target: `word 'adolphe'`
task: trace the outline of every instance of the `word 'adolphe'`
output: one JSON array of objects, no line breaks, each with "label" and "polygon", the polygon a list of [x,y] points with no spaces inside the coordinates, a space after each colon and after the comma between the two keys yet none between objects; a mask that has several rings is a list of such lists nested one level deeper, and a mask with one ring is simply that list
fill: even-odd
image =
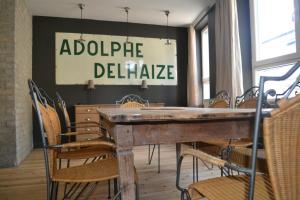
[{"label": "word 'adolphe'", "polygon": [[92,56],[114,56],[118,55],[126,57],[135,57],[142,58],[143,56],[142,51],[143,43],[128,43],[124,42],[123,44],[119,42],[115,41],[106,42],[105,44],[105,41],[98,41],[92,40],[85,42],[84,42],[77,40],[73,40],[63,39],[61,45],[60,51],[60,55],[74,55],[76,56],[81,55],[86,53],[87,55]]}]

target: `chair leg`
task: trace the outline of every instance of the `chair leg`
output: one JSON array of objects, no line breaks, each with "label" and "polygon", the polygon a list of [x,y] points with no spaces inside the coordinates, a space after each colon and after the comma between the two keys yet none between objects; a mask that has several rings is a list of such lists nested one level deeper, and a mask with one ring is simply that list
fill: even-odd
[{"label": "chair leg", "polygon": [[59,183],[58,181],[56,185],[55,196],[55,200],[59,199],[58,198],[58,193],[59,187]]},{"label": "chair leg", "polygon": [[54,182],[51,182],[50,186],[50,190],[49,197],[48,195],[49,200],[52,200],[53,198]]},{"label": "chair leg", "polygon": [[82,188],[74,199],[75,200],[79,199],[79,198],[89,185],[91,183],[88,183],[84,185],[83,188]]},{"label": "chair leg", "polygon": [[118,182],[116,177],[114,180],[114,194],[115,196],[118,192]]},{"label": "chair leg", "polygon": [[[65,183],[64,190],[64,196],[66,196],[67,186],[68,188],[68,183]],[[70,165],[70,161],[68,158],[67,163],[67,167],[68,169]]]},{"label": "chair leg", "polygon": [[158,173],[160,173],[160,144],[158,144]]},{"label": "chair leg", "polygon": [[181,143],[176,143],[176,165],[177,167],[178,163],[180,157],[181,151]]},{"label": "chair leg", "polygon": [[108,199],[111,199],[111,195],[110,197],[111,193],[111,189],[110,180],[108,180]]},{"label": "chair leg", "polygon": [[54,182],[53,183],[51,192],[51,194],[52,192],[51,197],[53,200],[57,200],[58,190],[59,183],[57,182],[58,183]]},{"label": "chair leg", "polygon": [[[197,158],[193,157],[193,164],[192,162],[193,168],[193,183],[195,183],[196,179],[196,169],[195,162],[196,164],[196,159]],[[194,150],[196,147],[195,143],[196,144],[194,141],[192,145]]]},{"label": "chair leg", "polygon": [[93,186],[91,186],[90,192],[89,190],[83,198],[85,200],[87,200],[89,197],[95,190],[98,183],[97,181]]},{"label": "chair leg", "polygon": [[151,165],[151,163],[153,156],[156,145],[154,145],[152,151],[151,156],[150,154],[150,158],[148,164]]},{"label": "chair leg", "polygon": [[138,183],[135,183],[136,189],[135,193],[136,191],[136,200],[139,200],[140,198],[139,193],[140,195],[139,187]]},{"label": "chair leg", "polygon": [[151,149],[151,145],[149,143],[148,148],[148,165],[150,163]]}]

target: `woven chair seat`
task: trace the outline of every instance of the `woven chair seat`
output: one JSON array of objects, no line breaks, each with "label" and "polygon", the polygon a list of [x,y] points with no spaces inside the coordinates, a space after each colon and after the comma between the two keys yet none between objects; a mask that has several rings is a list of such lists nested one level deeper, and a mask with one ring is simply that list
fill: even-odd
[{"label": "woven chair seat", "polygon": [[110,158],[108,159],[100,160],[90,163],[83,165],[66,168],[61,169],[56,171],[52,177],[54,181],[65,182],[95,182],[107,180],[117,178],[118,176],[118,170],[117,159],[115,158]]},{"label": "woven chair seat", "polygon": [[68,151],[59,152],[57,156],[57,158],[62,159],[82,159],[93,158],[110,154],[114,153],[114,151],[112,148],[104,146],[100,146],[102,147],[91,147],[85,148],[75,149]]},{"label": "woven chair seat", "polygon": [[252,139],[250,138],[242,138],[240,139],[231,139],[233,140],[227,139],[217,139],[207,140],[203,140],[205,143],[218,146],[222,148],[226,148],[229,145],[233,147],[246,147],[252,145]]},{"label": "woven chair seat", "polygon": [[[238,176],[227,176],[209,179],[195,183],[189,186],[189,193],[192,200],[197,200],[205,196],[209,200],[247,200],[248,189],[249,185],[249,177],[245,175],[240,175]],[[254,199],[263,200],[273,200],[275,199],[273,195],[272,187],[268,176],[263,174],[257,174],[255,181],[255,192]]]}]

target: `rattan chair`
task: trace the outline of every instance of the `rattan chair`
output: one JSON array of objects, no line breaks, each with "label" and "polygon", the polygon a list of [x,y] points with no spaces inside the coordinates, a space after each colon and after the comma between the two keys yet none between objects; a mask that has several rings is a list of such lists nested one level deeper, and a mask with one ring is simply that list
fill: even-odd
[{"label": "rattan chair", "polygon": [[[258,199],[295,200],[300,196],[300,192],[299,188],[300,184],[300,178],[298,175],[300,167],[300,154],[299,156],[300,146],[296,144],[300,143],[300,94],[295,98],[281,102],[280,108],[273,111],[270,117],[264,119],[264,137],[266,156],[269,174],[259,173],[256,175],[254,199]],[[205,197],[208,199],[234,199],[238,200],[247,199],[247,193],[249,185],[249,176],[245,175],[240,175],[236,176],[228,176],[205,180],[190,185],[188,189],[188,193],[191,199],[198,199],[201,197]],[[181,155],[185,156],[190,155],[194,156],[221,167],[225,167],[231,164],[225,161],[196,150],[191,149],[186,151]]]},{"label": "rattan chair", "polygon": [[[134,94],[130,94],[121,98],[121,100],[115,102],[118,106],[119,104],[121,108],[135,108],[148,107],[149,105],[149,101],[141,98],[140,96]],[[151,145],[148,145],[148,164],[150,165],[152,161],[153,156],[156,146],[157,146],[158,150],[158,173],[160,173],[160,145],[154,145],[153,144],[152,153],[151,150]]]},{"label": "rattan chair", "polygon": [[[200,141],[212,145],[210,148],[203,148],[203,151],[212,155],[217,156],[223,156],[224,154],[228,154],[228,151],[233,148],[249,147],[252,143],[252,139],[250,138],[245,138],[235,139],[227,138],[229,139],[210,140]],[[235,103],[235,107],[238,108],[256,108],[256,104],[257,98],[259,91],[259,87],[255,86],[247,90],[243,95],[239,96],[236,97]],[[224,104],[224,108],[228,107],[230,102],[230,101],[226,100],[228,101],[223,100],[222,102],[225,102],[229,104]],[[235,154],[231,156],[232,159],[236,157],[237,156],[234,156],[239,154]],[[215,108],[213,103],[210,107]],[[220,108],[221,104],[218,104],[218,108]],[[243,158],[235,158],[238,159],[245,159]],[[229,98],[227,97],[227,99],[231,99]],[[229,147],[230,149],[227,148]],[[208,150],[210,151],[205,151]]]},{"label": "rattan chair", "polygon": [[[278,103],[274,102],[274,108],[271,113],[262,111],[262,106],[270,94],[275,97],[274,93],[264,93],[264,86],[266,81],[281,81],[287,79],[300,68],[300,60],[282,77],[261,77],[259,94],[257,102],[254,132],[253,135],[253,143],[251,152],[251,161],[249,168],[238,166],[238,165],[208,154],[199,150],[189,149],[183,152],[178,164],[177,173],[176,186],[181,192],[181,199],[198,199],[205,196],[208,200],[230,199],[228,200],[259,199],[295,200],[299,198],[300,194],[299,185],[300,187],[300,178],[299,174],[300,164],[300,122],[300,94],[290,99],[287,99],[296,86],[300,81],[299,71],[296,80],[290,88],[283,99]],[[244,173],[241,175],[232,175],[209,179],[197,182],[192,184],[186,189],[182,188],[179,183],[182,159],[187,156],[192,156],[221,167]],[[261,124],[262,117],[264,117],[263,124],[263,135],[265,147],[265,155],[268,167],[268,173],[256,173],[257,159],[257,147]],[[240,153],[245,154],[241,151]]]},{"label": "rattan chair", "polygon": [[231,98],[228,92],[224,90],[223,90],[219,92],[218,92],[215,97],[215,98],[209,100],[209,107],[212,108],[228,108],[230,107],[231,99]]},{"label": "rattan chair", "polygon": [[[34,107],[38,116],[42,138],[46,168],[47,182],[47,186],[48,199],[56,196],[58,183],[61,182],[65,183],[64,198],[68,198],[72,197],[80,186],[81,183],[87,183],[78,193],[76,199],[87,188],[91,181],[96,185],[98,181],[102,181],[107,180],[109,184],[109,199],[110,197],[110,180],[114,179],[115,192],[117,189],[117,179],[118,175],[117,162],[114,156],[116,153],[114,144],[102,140],[84,141],[80,141],[61,144],[61,136],[77,135],[78,133],[75,132],[60,134],[60,130],[61,130],[59,118],[55,109],[48,104],[46,98],[43,97],[38,88],[33,81],[29,80],[30,91]],[[82,166],[70,167],[69,161],[75,159],[84,159],[85,161]],[[61,169],[61,160],[64,159],[68,160],[66,168]],[[137,194],[137,200],[139,198],[137,180],[137,175],[135,175]],[[67,192],[67,184],[73,184]]]}]

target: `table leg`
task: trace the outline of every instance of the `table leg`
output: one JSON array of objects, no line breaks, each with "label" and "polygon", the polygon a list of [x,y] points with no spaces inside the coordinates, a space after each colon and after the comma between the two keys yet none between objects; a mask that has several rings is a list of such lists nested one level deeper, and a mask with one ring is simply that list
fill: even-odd
[{"label": "table leg", "polygon": [[176,143],[176,165],[178,165],[179,157],[180,159],[181,149],[181,143]]},{"label": "table leg", "polygon": [[134,182],[135,184],[134,175],[134,159],[132,150],[133,146],[132,126],[128,125],[129,126],[121,125],[117,125],[114,129],[114,137],[117,147],[117,153],[118,165],[119,171],[120,185],[122,200],[133,200],[136,198],[135,195],[135,189]]}]

